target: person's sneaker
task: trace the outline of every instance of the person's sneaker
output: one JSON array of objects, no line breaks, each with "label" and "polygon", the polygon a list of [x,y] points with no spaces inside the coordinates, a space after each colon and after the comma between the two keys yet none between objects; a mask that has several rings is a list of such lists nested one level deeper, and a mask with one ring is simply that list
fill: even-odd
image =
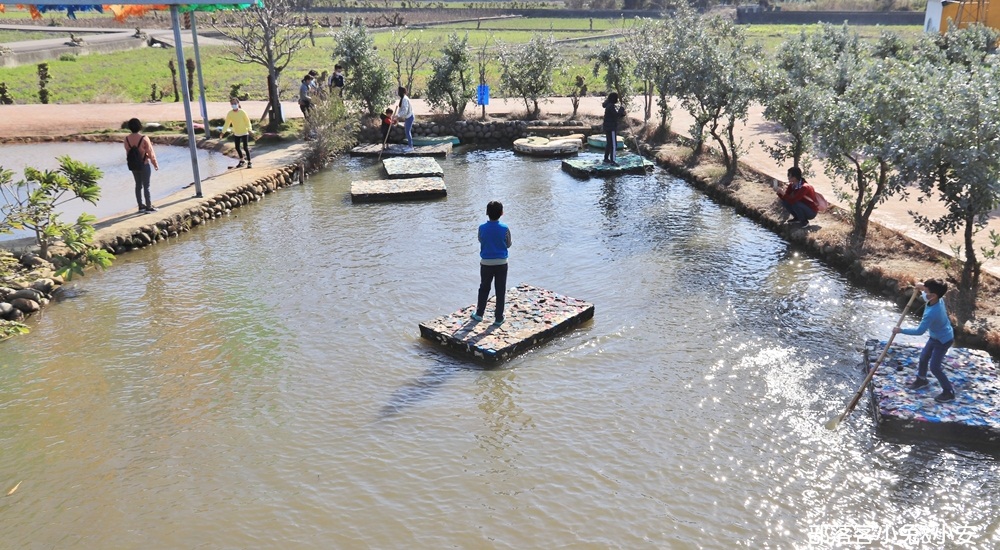
[{"label": "person's sneaker", "polygon": [[149,207],[148,205],[145,209],[146,212],[155,212],[159,210],[151,205]]},{"label": "person's sneaker", "polygon": [[620,165],[617,161],[613,160],[609,161],[609,164],[615,166],[620,166]]},{"label": "person's sneaker", "polygon": [[916,377],[914,381],[907,385],[907,389],[915,390],[923,388],[929,386],[929,380],[925,378]]},{"label": "person's sneaker", "polygon": [[494,326],[498,326],[502,325],[505,321],[505,318],[498,318],[491,324]]},{"label": "person's sneaker", "polygon": [[954,392],[949,392],[945,391],[940,394],[933,399],[939,403],[944,403],[949,402],[954,400],[956,396]]},{"label": "person's sneaker", "polygon": [[484,319],[483,318],[482,316],[475,313],[474,312],[471,316],[471,318],[475,321],[480,322]]},{"label": "person's sneaker", "polygon": [[145,207],[140,205],[138,208],[138,213],[141,214],[146,213],[146,209]]},{"label": "person's sneaker", "polygon": [[246,168],[252,168],[252,163],[248,161],[246,164]]},{"label": "person's sneaker", "polygon": [[236,166],[236,168],[240,168],[244,166],[245,165],[245,161],[242,159],[240,159]]}]

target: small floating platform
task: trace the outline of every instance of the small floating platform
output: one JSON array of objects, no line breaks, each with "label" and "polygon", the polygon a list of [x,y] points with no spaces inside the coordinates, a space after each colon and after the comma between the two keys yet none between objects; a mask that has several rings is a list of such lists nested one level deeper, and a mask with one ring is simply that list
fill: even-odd
[{"label": "small floating platform", "polygon": [[594,304],[528,285],[520,285],[506,291],[505,322],[499,326],[492,325],[495,301],[492,296],[489,301],[483,321],[477,322],[470,318],[475,311],[475,305],[471,305],[455,312],[420,324],[419,329],[422,337],[437,343],[462,356],[491,365],[507,360],[558,335],[592,318],[594,314]]},{"label": "small floating platform", "polygon": [[382,163],[385,171],[390,179],[426,177],[443,177],[443,171],[440,165],[432,157],[391,157],[383,160]]},{"label": "small floating platform", "polygon": [[447,193],[444,181],[441,177],[424,177],[418,178],[352,181],[351,186],[351,198],[353,203],[401,201],[433,199],[445,197]]},{"label": "small floating platform", "polygon": [[[930,385],[918,390],[911,390],[905,387],[916,375],[922,344],[895,344],[888,352],[885,360],[871,381],[869,389],[871,409],[879,430],[886,434],[923,439],[933,439],[967,444],[979,448],[1000,449],[1000,381],[998,371],[989,355],[981,351],[954,347],[948,351],[943,364],[946,375],[955,387],[956,400],[946,403],[936,403],[933,398],[942,391],[934,376],[929,374]],[[867,372],[884,348],[885,342],[868,340],[864,352],[864,364]]]},{"label": "small floating platform", "polygon": [[381,143],[363,144],[353,148],[350,152],[351,156],[372,157],[392,157],[396,156],[415,157],[426,156],[443,158],[452,152],[453,146],[450,142],[435,145],[419,146],[414,146],[413,151],[407,151],[407,146],[404,144],[389,144],[383,153]]},{"label": "small floating platform", "polygon": [[618,166],[603,163],[601,159],[570,159],[562,161],[562,169],[575,176],[585,178],[611,176],[623,174],[647,174],[656,164],[637,154],[627,154],[617,158]]},{"label": "small floating platform", "polygon": [[582,141],[581,137],[556,138],[550,139],[543,137],[534,136],[515,140],[513,144],[513,151],[527,155],[541,157],[554,157],[574,155],[578,154],[581,148]]},{"label": "small floating platform", "polygon": [[[587,144],[592,147],[597,148],[602,150],[606,148],[607,140],[606,135],[602,134],[595,134],[587,137]],[[622,136],[616,136],[616,150],[624,150],[626,147],[624,139]]]},{"label": "small floating platform", "polygon": [[443,143],[450,143],[453,145],[460,145],[460,139],[455,136],[445,135],[447,136],[412,136],[412,139],[414,146],[436,145]]}]

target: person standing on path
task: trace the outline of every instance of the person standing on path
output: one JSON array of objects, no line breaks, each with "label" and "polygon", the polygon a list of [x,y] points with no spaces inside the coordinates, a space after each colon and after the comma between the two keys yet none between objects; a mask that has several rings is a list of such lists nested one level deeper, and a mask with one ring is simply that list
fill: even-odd
[{"label": "person standing on path", "polygon": [[809,221],[815,218],[819,209],[817,196],[814,188],[803,179],[800,167],[793,166],[787,170],[788,187],[782,192],[776,180],[773,186],[785,210],[792,216],[791,224],[804,228],[809,225]]},{"label": "person standing on path", "polygon": [[345,86],[345,79],[343,73],[343,69],[341,65],[335,65],[334,71],[330,78],[328,87],[332,90],[337,88],[339,96],[343,97],[343,90]]},{"label": "person standing on path", "polygon": [[615,92],[611,92],[605,101],[602,105],[604,108],[603,123],[602,127],[605,133],[606,143],[603,163],[617,166],[616,156],[617,144],[617,129],[619,120],[626,115],[624,107],[619,104],[619,95]]},{"label": "person standing on path", "polygon": [[248,147],[248,140],[252,127],[250,119],[246,112],[242,110],[239,100],[235,97],[231,99],[231,111],[227,113],[223,126],[221,134],[224,135],[228,129],[232,129],[232,138],[240,160],[235,167],[244,167],[244,151],[246,168],[252,168],[251,158]]},{"label": "person standing on path", "polygon": [[141,134],[142,124],[138,118],[131,118],[127,124],[131,134],[125,138],[124,143],[128,168],[132,172],[135,183],[135,196],[137,201],[139,213],[153,212],[157,210],[152,206],[150,191],[151,165],[158,171],[158,163],[151,142],[148,137]]},{"label": "person standing on path", "polygon": [[393,121],[403,120],[407,146],[406,151],[413,151],[412,128],[414,121],[414,113],[405,87],[400,86],[397,91],[400,98],[400,102],[397,112],[393,117]]},{"label": "person standing on path", "polygon": [[928,368],[941,385],[942,392],[934,398],[936,402],[943,403],[955,400],[954,388],[943,371],[942,362],[948,350],[954,342],[954,332],[949,319],[943,298],[948,289],[947,283],[940,279],[930,279],[916,286],[926,304],[919,327],[909,329],[902,329],[897,326],[893,330],[893,334],[921,335],[928,331],[929,338],[920,355],[916,378],[907,387],[912,390],[918,390],[929,385],[927,374]]},{"label": "person standing on path", "polygon": [[312,104],[311,94],[313,77],[308,74],[302,79],[299,92],[299,105],[302,112],[305,117],[308,118],[308,112],[311,108]]},{"label": "person standing on path", "polygon": [[476,312],[471,316],[474,321],[482,322],[490,291],[491,283],[494,283],[496,296],[494,326],[500,326],[504,321],[505,292],[508,269],[508,249],[512,243],[510,229],[504,224],[499,222],[499,218],[503,215],[503,205],[498,201],[490,201],[487,206],[487,215],[489,220],[479,226],[478,237],[481,248],[481,257],[480,266],[481,282],[479,290]]}]

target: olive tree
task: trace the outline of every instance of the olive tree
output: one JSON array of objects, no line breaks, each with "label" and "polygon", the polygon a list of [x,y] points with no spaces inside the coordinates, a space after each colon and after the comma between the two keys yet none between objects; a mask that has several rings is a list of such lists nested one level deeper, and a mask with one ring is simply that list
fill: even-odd
[{"label": "olive tree", "polygon": [[393,103],[394,90],[392,76],[379,56],[374,43],[374,38],[369,34],[364,26],[348,25],[333,33],[336,44],[332,53],[332,58],[343,65],[349,74],[345,81],[344,93],[347,99],[360,101],[368,115],[376,116],[383,110],[384,105]]},{"label": "olive tree", "polygon": [[669,101],[673,89],[674,69],[671,53],[675,38],[670,34],[670,29],[659,21],[649,20],[641,20],[639,24],[627,30],[625,40],[635,60],[633,75],[644,84],[645,110],[645,121],[651,119],[652,103],[652,92],[656,92],[657,98],[656,102],[660,113],[659,127],[665,131],[672,116],[672,108]]},{"label": "olive tree", "polygon": [[472,54],[468,44],[468,33],[462,38],[453,33],[448,38],[441,52],[441,56],[432,61],[432,74],[428,83],[427,94],[427,100],[434,109],[441,110],[447,109],[458,118],[462,118],[469,102],[475,95],[475,89],[471,79],[473,70],[472,63]]},{"label": "olive tree", "polygon": [[[98,181],[103,174],[95,167],[63,156],[58,158],[60,167],[57,171],[25,167],[23,179],[15,181],[11,171],[0,168],[0,196],[5,204],[0,205],[0,233],[8,233],[14,230],[27,229],[33,232],[41,258],[57,260],[61,266],[57,274],[71,277],[75,274],[82,274],[84,265],[92,263],[102,268],[110,265],[114,257],[109,252],[92,246],[96,216],[82,212],[75,222],[62,222],[56,208],[68,201],[79,199],[94,205],[101,196]],[[53,245],[61,242],[68,249],[66,254],[52,255]]]},{"label": "olive tree", "polygon": [[[916,183],[922,193],[921,202],[935,197],[945,206],[946,212],[937,217],[920,212],[910,212],[919,226],[935,235],[962,234],[962,244],[956,254],[964,252],[959,287],[966,296],[965,305],[972,305],[981,274],[981,261],[974,244],[974,237],[986,225],[989,216],[1000,204],[1000,72],[1000,67],[994,60],[966,65],[962,60],[974,57],[983,45],[967,37],[964,41],[958,31],[950,43],[964,43],[969,50],[963,54],[956,52],[945,64],[925,63],[921,72],[927,76],[919,82],[917,112],[907,136],[907,153],[900,166],[902,176]],[[982,30],[972,29],[967,32],[973,36]],[[990,255],[995,250],[985,249],[983,254]]]},{"label": "olive tree", "polygon": [[523,99],[529,116],[536,119],[540,113],[540,101],[553,93],[553,77],[562,67],[562,60],[553,37],[535,34],[529,42],[520,45],[500,44],[498,49],[501,74],[501,85],[507,93]]},{"label": "olive tree", "polygon": [[678,46],[671,49],[676,71],[674,91],[682,106],[696,120],[691,130],[696,142],[696,151],[700,150],[706,130],[718,146],[729,177],[736,173],[743,143],[735,137],[735,124],[746,120],[750,104],[760,96],[761,71],[759,46],[750,43],[745,32],[730,21],[715,17],[706,20],[689,10],[678,10],[674,18],[667,19],[671,32],[680,39]]},{"label": "olive tree", "polygon": [[410,31],[400,31],[393,30],[389,43],[389,48],[393,65],[395,69],[395,78],[398,86],[403,86],[412,92],[415,74],[429,62],[430,52],[430,43],[423,41],[420,30],[415,34]]},{"label": "olive tree", "polygon": [[628,111],[631,105],[632,96],[634,95],[633,70],[635,63],[632,53],[622,41],[612,40],[589,58],[594,61],[593,76],[600,76],[602,67],[604,71],[605,91],[618,93],[622,106]]},{"label": "olive tree", "polygon": [[852,225],[849,243],[856,252],[861,250],[867,237],[870,217],[876,207],[893,195],[905,192],[905,181],[899,177],[895,167],[904,156],[908,130],[915,122],[914,108],[916,99],[914,88],[920,79],[910,64],[892,58],[884,59],[868,58],[857,75],[839,96],[830,89],[817,109],[817,119],[814,130],[819,148],[825,155],[823,160],[826,173],[835,182],[837,194],[850,205]]}]

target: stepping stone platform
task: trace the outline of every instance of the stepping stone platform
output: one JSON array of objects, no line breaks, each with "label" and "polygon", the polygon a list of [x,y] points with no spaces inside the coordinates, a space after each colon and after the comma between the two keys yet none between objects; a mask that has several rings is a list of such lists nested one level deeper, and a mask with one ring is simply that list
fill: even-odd
[{"label": "stepping stone platform", "polygon": [[639,155],[631,154],[617,157],[618,166],[603,163],[599,158],[570,159],[562,161],[562,169],[574,176],[583,178],[612,176],[624,174],[645,174],[652,170],[655,164]]},{"label": "stepping stone platform", "polygon": [[444,158],[452,152],[453,146],[450,142],[441,144],[424,146],[414,146],[413,151],[407,151],[405,145],[397,144],[389,144],[383,153],[381,143],[363,144],[353,148],[350,152],[351,156],[372,157],[393,157],[397,156],[412,157],[428,156]]},{"label": "stepping stone platform", "polygon": [[425,177],[443,177],[443,171],[440,165],[433,158],[427,157],[394,157],[390,158],[386,158],[382,162],[389,179]]},{"label": "stepping stone platform", "polygon": [[[941,392],[940,386],[932,374],[928,374],[930,385],[918,390],[911,390],[905,387],[916,375],[922,344],[895,344],[889,350],[885,359],[872,379],[869,389],[871,409],[879,430],[883,433],[921,439],[934,439],[967,444],[979,448],[1000,449],[1000,381],[997,369],[989,355],[982,351],[959,348],[950,348],[943,362],[944,371],[956,389],[956,400],[946,403],[936,403],[933,398]],[[887,343],[876,340],[868,340],[864,352],[865,372],[872,367]]]},{"label": "stepping stone platform", "polygon": [[475,305],[468,306],[453,313],[419,324],[421,336],[436,343],[461,356],[491,365],[500,363],[553,338],[557,335],[592,318],[594,314],[594,304],[529,285],[520,285],[506,291],[505,322],[499,326],[492,325],[495,301],[492,296],[489,301],[483,321],[477,322],[470,318],[475,311]]},{"label": "stepping stone platform", "polygon": [[445,197],[447,193],[444,181],[441,177],[427,177],[423,178],[414,178],[383,180],[372,180],[352,181],[351,186],[351,198],[353,203],[399,201],[431,199]]}]

